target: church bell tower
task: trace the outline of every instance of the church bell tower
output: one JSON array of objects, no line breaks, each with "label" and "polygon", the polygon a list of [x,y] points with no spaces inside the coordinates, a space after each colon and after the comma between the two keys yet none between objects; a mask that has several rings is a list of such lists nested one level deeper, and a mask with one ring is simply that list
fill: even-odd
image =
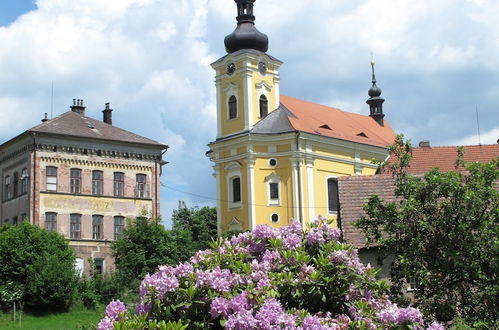
[{"label": "church bell tower", "polygon": [[235,30],[230,34],[226,36],[224,42],[227,55],[211,64],[216,72],[217,106],[217,139],[244,133],[249,131],[255,124],[279,106],[279,77],[278,70],[282,62],[267,54],[268,46],[268,37],[255,27],[255,17],[253,11],[254,0],[235,0],[237,7],[237,25]]}]

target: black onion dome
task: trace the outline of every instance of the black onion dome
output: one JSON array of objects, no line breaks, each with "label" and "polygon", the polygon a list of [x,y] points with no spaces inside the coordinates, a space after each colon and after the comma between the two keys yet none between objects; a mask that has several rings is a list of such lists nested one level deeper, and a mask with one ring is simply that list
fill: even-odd
[{"label": "black onion dome", "polygon": [[238,12],[237,21],[237,27],[232,33],[225,37],[224,43],[227,52],[232,53],[242,49],[252,49],[264,52],[268,51],[268,36],[257,30],[254,24],[255,16],[253,16],[253,4],[255,0],[236,0]]},{"label": "black onion dome", "polygon": [[374,81],[372,86],[368,91],[368,95],[371,97],[378,97],[380,96],[382,92],[380,88],[377,86],[375,82]]}]

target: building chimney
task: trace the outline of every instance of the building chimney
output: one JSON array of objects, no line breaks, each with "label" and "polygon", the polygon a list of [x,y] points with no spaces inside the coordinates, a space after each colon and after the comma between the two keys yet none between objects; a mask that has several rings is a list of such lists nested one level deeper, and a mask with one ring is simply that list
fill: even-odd
[{"label": "building chimney", "polygon": [[70,106],[71,110],[72,111],[80,114],[84,116],[85,114],[85,106],[83,106],[83,100],[81,99],[73,99],[73,104],[74,105]]},{"label": "building chimney", "polygon": [[110,125],[112,125],[112,109],[110,109],[110,104],[109,102],[105,104],[105,109],[101,112],[103,112],[103,122],[106,123]]},{"label": "building chimney", "polygon": [[424,148],[431,148],[430,143],[430,141],[428,140],[423,140],[419,142],[419,147]]},{"label": "building chimney", "polygon": [[46,112],[45,115],[43,119],[41,120],[43,123],[49,120],[48,118],[48,114]]}]

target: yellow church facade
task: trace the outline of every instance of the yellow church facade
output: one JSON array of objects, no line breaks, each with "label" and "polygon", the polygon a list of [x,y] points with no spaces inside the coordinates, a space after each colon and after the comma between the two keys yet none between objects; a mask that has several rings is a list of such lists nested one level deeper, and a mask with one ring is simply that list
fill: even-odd
[{"label": "yellow church facade", "polygon": [[393,140],[395,134],[383,118],[381,92],[376,86],[373,71],[373,87],[368,91],[371,97],[368,101],[372,113],[368,116],[360,115],[282,95],[279,90],[279,69],[282,62],[266,53],[268,45],[268,37],[254,28],[253,0],[236,0],[238,8],[238,25],[235,31],[224,39],[228,54],[212,64],[215,74],[217,106],[217,136],[215,141],[209,144],[210,150],[207,154],[213,162],[217,188],[217,212],[219,233],[234,230],[251,230],[261,223],[277,227],[288,225],[292,219],[297,219],[305,226],[318,215],[336,219],[339,210],[337,178],[341,176],[373,175],[378,167],[371,160],[383,160],[388,156],[387,147]]}]

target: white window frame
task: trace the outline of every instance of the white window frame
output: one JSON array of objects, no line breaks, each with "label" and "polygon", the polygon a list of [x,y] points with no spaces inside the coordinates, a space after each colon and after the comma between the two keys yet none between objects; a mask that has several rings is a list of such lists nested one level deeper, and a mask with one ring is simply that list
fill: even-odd
[{"label": "white window frame", "polygon": [[[230,163],[225,167],[227,182],[227,193],[228,209],[242,208],[242,183],[241,166],[238,162],[234,161]],[[240,179],[240,192],[241,200],[237,202],[233,202],[233,181],[236,177]]]},{"label": "white window frame", "polygon": [[[326,202],[327,214],[330,215],[338,215],[338,211],[330,211],[329,204],[329,188],[328,183],[329,179],[335,179],[337,183],[338,181],[338,176],[327,176],[325,181],[326,191]],[[339,208],[339,186],[338,188],[338,210]]]},{"label": "white window frame", "polygon": [[[278,205],[276,206],[281,205],[281,178],[278,174],[273,173],[271,174],[265,178],[265,182],[267,187],[267,196],[268,202],[267,200],[268,205],[274,205],[272,206]],[[277,184],[278,192],[278,198],[276,199],[272,199],[271,196],[271,189],[270,187],[272,183]]]}]

